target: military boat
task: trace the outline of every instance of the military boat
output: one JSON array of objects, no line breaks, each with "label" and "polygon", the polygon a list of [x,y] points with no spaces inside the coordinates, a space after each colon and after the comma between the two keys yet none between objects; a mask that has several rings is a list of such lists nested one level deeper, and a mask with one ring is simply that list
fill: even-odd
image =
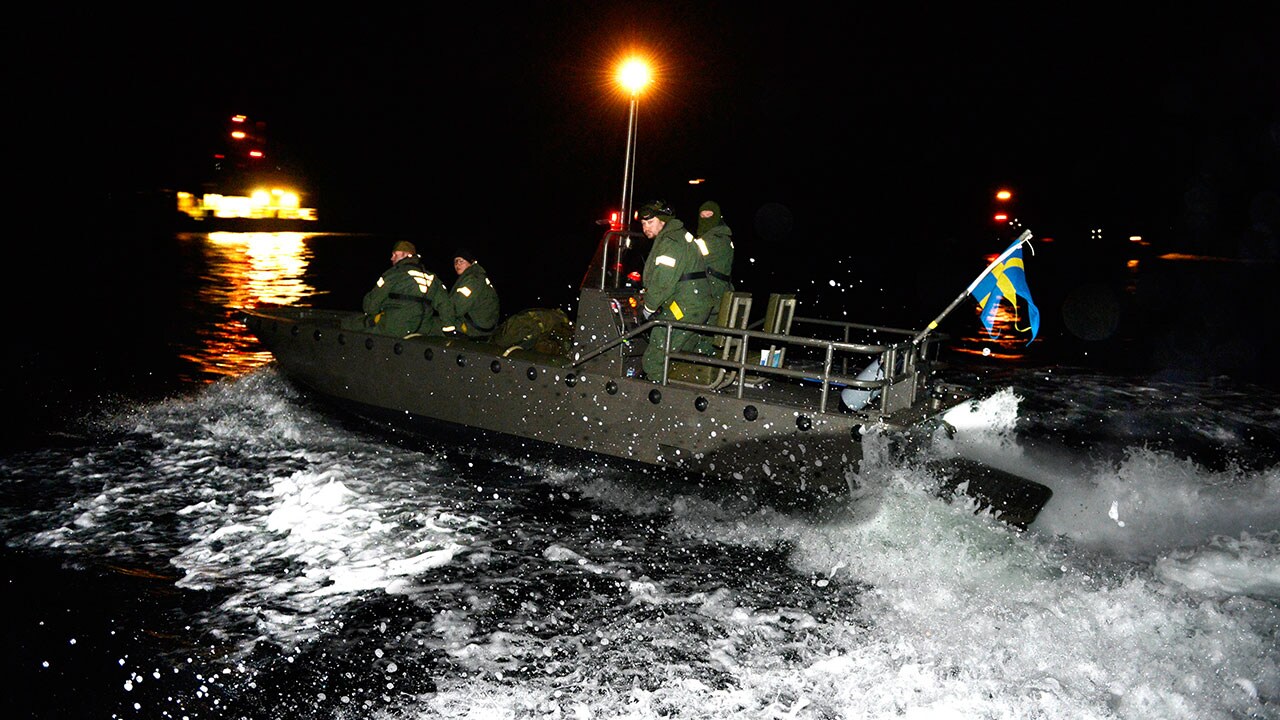
[{"label": "military boat", "polygon": [[[510,317],[488,342],[460,337],[388,336],[349,328],[360,313],[291,306],[256,307],[243,313],[247,327],[273,355],[280,371],[299,386],[359,416],[412,434],[447,429],[494,434],[559,451],[566,448],[706,482],[806,496],[840,495],[856,485],[864,433],[879,430],[909,435],[945,430],[944,413],[975,396],[969,389],[937,379],[936,365],[945,336],[904,329],[806,317],[797,313],[795,295],[728,292],[722,299],[719,313],[705,324],[643,319],[640,275],[650,242],[637,232],[605,231],[581,284],[575,318],[559,310],[530,310]],[[1026,528],[1052,493],[1041,484],[956,458],[944,492],[961,488],[1014,527]],[[684,353],[665,347],[663,377],[641,377],[640,367],[650,329],[658,325],[697,331],[713,339],[714,354]]]}]

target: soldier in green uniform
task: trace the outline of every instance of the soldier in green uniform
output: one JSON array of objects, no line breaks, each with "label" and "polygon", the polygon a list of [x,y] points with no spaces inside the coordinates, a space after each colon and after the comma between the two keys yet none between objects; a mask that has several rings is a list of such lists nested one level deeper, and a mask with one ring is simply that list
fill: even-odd
[{"label": "soldier in green uniform", "polygon": [[450,296],[452,324],[443,328],[446,333],[451,332],[477,339],[486,339],[492,335],[499,322],[500,308],[498,294],[488,278],[485,270],[479,263],[474,253],[467,249],[461,248],[456,251],[453,261],[458,278]]},{"label": "soldier in green uniform", "polygon": [[[720,207],[717,202],[708,200],[700,206],[695,241],[707,262],[707,273],[715,306],[717,308],[724,293],[733,291],[732,272],[734,249],[731,229],[723,220]],[[699,336],[698,351],[704,354],[714,354],[716,349],[711,337]]]},{"label": "soldier in green uniform", "polygon": [[[717,301],[713,296],[707,274],[705,256],[683,224],[661,200],[642,207],[640,214],[643,233],[654,241],[642,273],[645,318],[669,319],[692,323],[705,323]],[[662,376],[666,327],[658,326],[651,331],[648,345],[642,359],[643,372],[652,380],[660,380]],[[686,330],[676,329],[671,333],[670,350],[675,351],[697,351],[700,335]]]},{"label": "soldier in green uniform", "polygon": [[391,257],[392,266],[382,273],[375,286],[363,297],[364,326],[372,332],[400,337],[414,334],[427,335],[444,335],[443,327],[450,318],[447,289],[438,276],[423,269],[414,244],[402,240],[393,245]]},{"label": "soldier in green uniform", "polygon": [[706,201],[700,206],[695,242],[701,240],[705,248],[703,252],[707,260],[707,272],[713,295],[717,300],[726,292],[734,290],[731,277],[734,254],[734,247],[731,228],[724,222],[719,204],[714,201]]}]

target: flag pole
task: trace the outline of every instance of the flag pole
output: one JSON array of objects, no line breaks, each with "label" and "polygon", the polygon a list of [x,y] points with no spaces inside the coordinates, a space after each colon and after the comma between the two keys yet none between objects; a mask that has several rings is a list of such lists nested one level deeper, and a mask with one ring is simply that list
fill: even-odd
[{"label": "flag pole", "polygon": [[930,331],[936,330],[940,322],[958,306],[997,265],[1003,261],[1018,248],[1031,239],[1031,232],[1028,228],[1022,232],[1010,246],[988,265],[986,269],[962,292],[952,301],[950,305],[913,338],[913,344],[918,345]]}]

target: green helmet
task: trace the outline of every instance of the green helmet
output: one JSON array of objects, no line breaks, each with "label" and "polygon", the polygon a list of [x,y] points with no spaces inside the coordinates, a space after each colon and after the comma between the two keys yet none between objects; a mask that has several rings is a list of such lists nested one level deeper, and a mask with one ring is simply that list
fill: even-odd
[{"label": "green helmet", "polygon": [[639,216],[641,220],[645,220],[656,217],[664,221],[670,220],[674,214],[668,204],[662,200],[655,200],[641,207],[639,211]]}]

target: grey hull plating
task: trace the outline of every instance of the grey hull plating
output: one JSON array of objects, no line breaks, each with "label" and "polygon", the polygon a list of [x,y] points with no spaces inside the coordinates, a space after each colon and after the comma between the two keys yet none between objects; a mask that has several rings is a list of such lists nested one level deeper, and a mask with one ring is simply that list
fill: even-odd
[{"label": "grey hull plating", "polygon": [[843,492],[862,455],[859,440],[863,420],[851,415],[823,415],[768,401],[749,391],[741,399],[730,393],[668,385],[570,367],[567,359],[518,350],[504,357],[500,347],[459,338],[395,338],[341,329],[341,320],[352,314],[299,308],[268,308],[247,312],[245,321],[290,379],[350,409],[384,421],[428,419],[694,473],[707,473],[752,483],[761,481],[798,489]]}]

